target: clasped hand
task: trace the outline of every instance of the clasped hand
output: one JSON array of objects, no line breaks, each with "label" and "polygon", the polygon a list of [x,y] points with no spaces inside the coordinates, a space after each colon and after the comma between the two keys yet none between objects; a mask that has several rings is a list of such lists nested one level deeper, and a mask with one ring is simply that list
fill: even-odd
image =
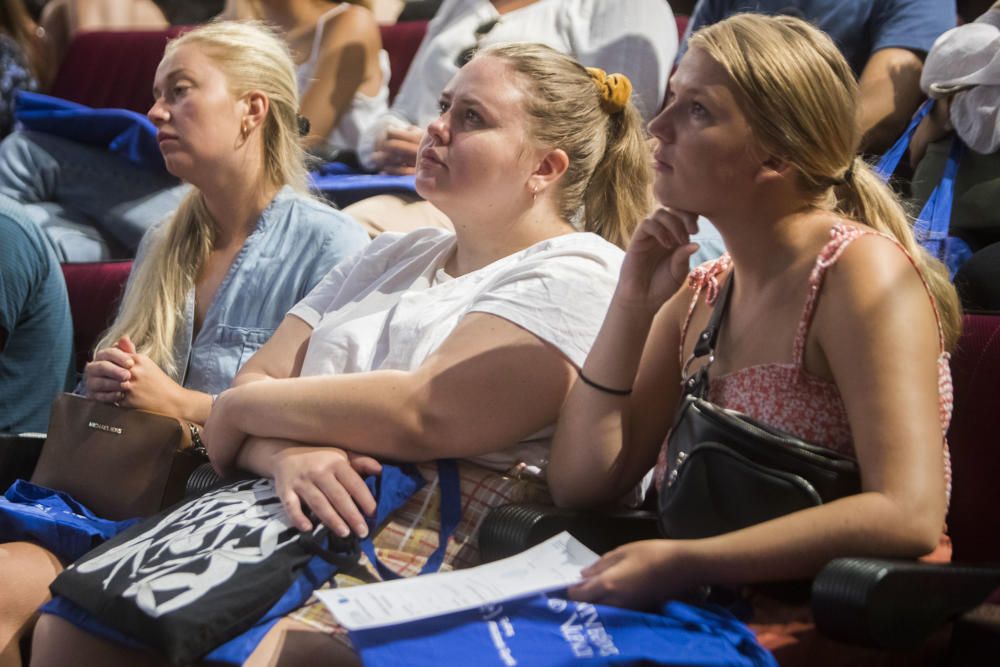
[{"label": "clasped hand", "polygon": [[383,172],[393,175],[410,175],[415,172],[416,158],[423,132],[418,128],[412,126],[408,128],[395,127],[387,129],[384,135],[376,144],[372,159],[376,166]]},{"label": "clasped hand", "polygon": [[145,354],[138,353],[129,336],[122,336],[113,347],[105,348],[96,352],[93,360],[85,366],[84,379],[88,395],[98,401],[111,402],[127,407],[171,414],[177,414],[179,400],[178,396],[182,388]]}]

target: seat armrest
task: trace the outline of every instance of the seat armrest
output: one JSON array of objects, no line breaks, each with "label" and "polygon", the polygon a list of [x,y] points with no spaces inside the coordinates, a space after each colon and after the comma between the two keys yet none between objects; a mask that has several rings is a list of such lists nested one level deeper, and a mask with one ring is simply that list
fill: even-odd
[{"label": "seat armrest", "polygon": [[0,495],[17,479],[30,479],[41,452],[45,439],[44,434],[0,434]]},{"label": "seat armrest", "polygon": [[851,644],[882,649],[900,649],[915,646],[943,624],[980,605],[1000,586],[1000,565],[927,564],[913,561],[849,558],[835,559],[825,566],[813,582],[811,605],[817,628],[828,637]]},{"label": "seat armrest", "polygon": [[493,509],[483,521],[478,534],[479,547],[483,561],[490,561],[511,556],[539,543],[565,530],[598,553],[603,553],[628,542],[658,537],[656,515],[650,512],[618,509],[601,511],[585,511],[561,509],[553,506],[529,504],[510,504]]}]

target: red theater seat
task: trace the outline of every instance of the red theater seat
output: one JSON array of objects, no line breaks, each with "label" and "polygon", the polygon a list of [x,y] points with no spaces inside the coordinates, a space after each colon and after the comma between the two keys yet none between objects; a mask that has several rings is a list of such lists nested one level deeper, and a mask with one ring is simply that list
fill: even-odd
[{"label": "red theater seat", "polygon": [[145,114],[152,103],[152,84],[157,66],[161,58],[168,39],[182,33],[182,28],[173,27],[162,31],[99,31],[78,33],[72,41],[49,94],[97,108],[124,108]]},{"label": "red theater seat", "polygon": [[131,261],[62,264],[62,268],[67,287],[74,328],[74,347],[76,355],[76,369],[82,372],[83,367],[89,359],[98,336],[110,325],[116,313],[117,307],[132,265]]},{"label": "red theater seat", "polygon": [[381,37],[384,49],[388,52],[392,72],[389,84],[390,103],[397,94],[414,56],[426,32],[428,21],[411,21],[390,25],[380,26]]}]

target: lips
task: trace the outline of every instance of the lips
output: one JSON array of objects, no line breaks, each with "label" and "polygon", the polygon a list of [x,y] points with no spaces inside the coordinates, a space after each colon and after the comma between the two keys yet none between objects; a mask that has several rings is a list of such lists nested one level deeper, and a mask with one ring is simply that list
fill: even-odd
[{"label": "lips", "polygon": [[443,160],[433,153],[429,148],[420,153],[419,163],[421,164],[434,165],[444,167],[446,166]]},{"label": "lips", "polygon": [[178,136],[170,133],[158,132],[156,136],[157,141],[160,146],[167,141],[178,141]]}]

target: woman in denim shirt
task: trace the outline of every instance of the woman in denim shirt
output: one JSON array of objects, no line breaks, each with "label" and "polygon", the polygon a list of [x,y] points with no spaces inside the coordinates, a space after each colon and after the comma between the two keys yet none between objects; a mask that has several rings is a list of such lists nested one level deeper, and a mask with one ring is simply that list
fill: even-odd
[{"label": "woman in denim shirt", "polygon": [[[199,423],[206,421],[215,394],[227,387],[242,363],[264,343],[286,314],[338,261],[362,249],[369,237],[355,221],[309,196],[300,133],[294,67],[283,41],[258,25],[223,22],[193,30],[169,44],[157,72],[150,118],[157,127],[159,144],[169,171],[194,186],[175,213],[145,235],[117,318],[85,370],[86,391],[93,399],[168,414]],[[17,638],[27,631],[36,608],[48,597],[47,586],[65,564],[44,546],[26,541],[0,545],[0,666],[18,663]]]}]

